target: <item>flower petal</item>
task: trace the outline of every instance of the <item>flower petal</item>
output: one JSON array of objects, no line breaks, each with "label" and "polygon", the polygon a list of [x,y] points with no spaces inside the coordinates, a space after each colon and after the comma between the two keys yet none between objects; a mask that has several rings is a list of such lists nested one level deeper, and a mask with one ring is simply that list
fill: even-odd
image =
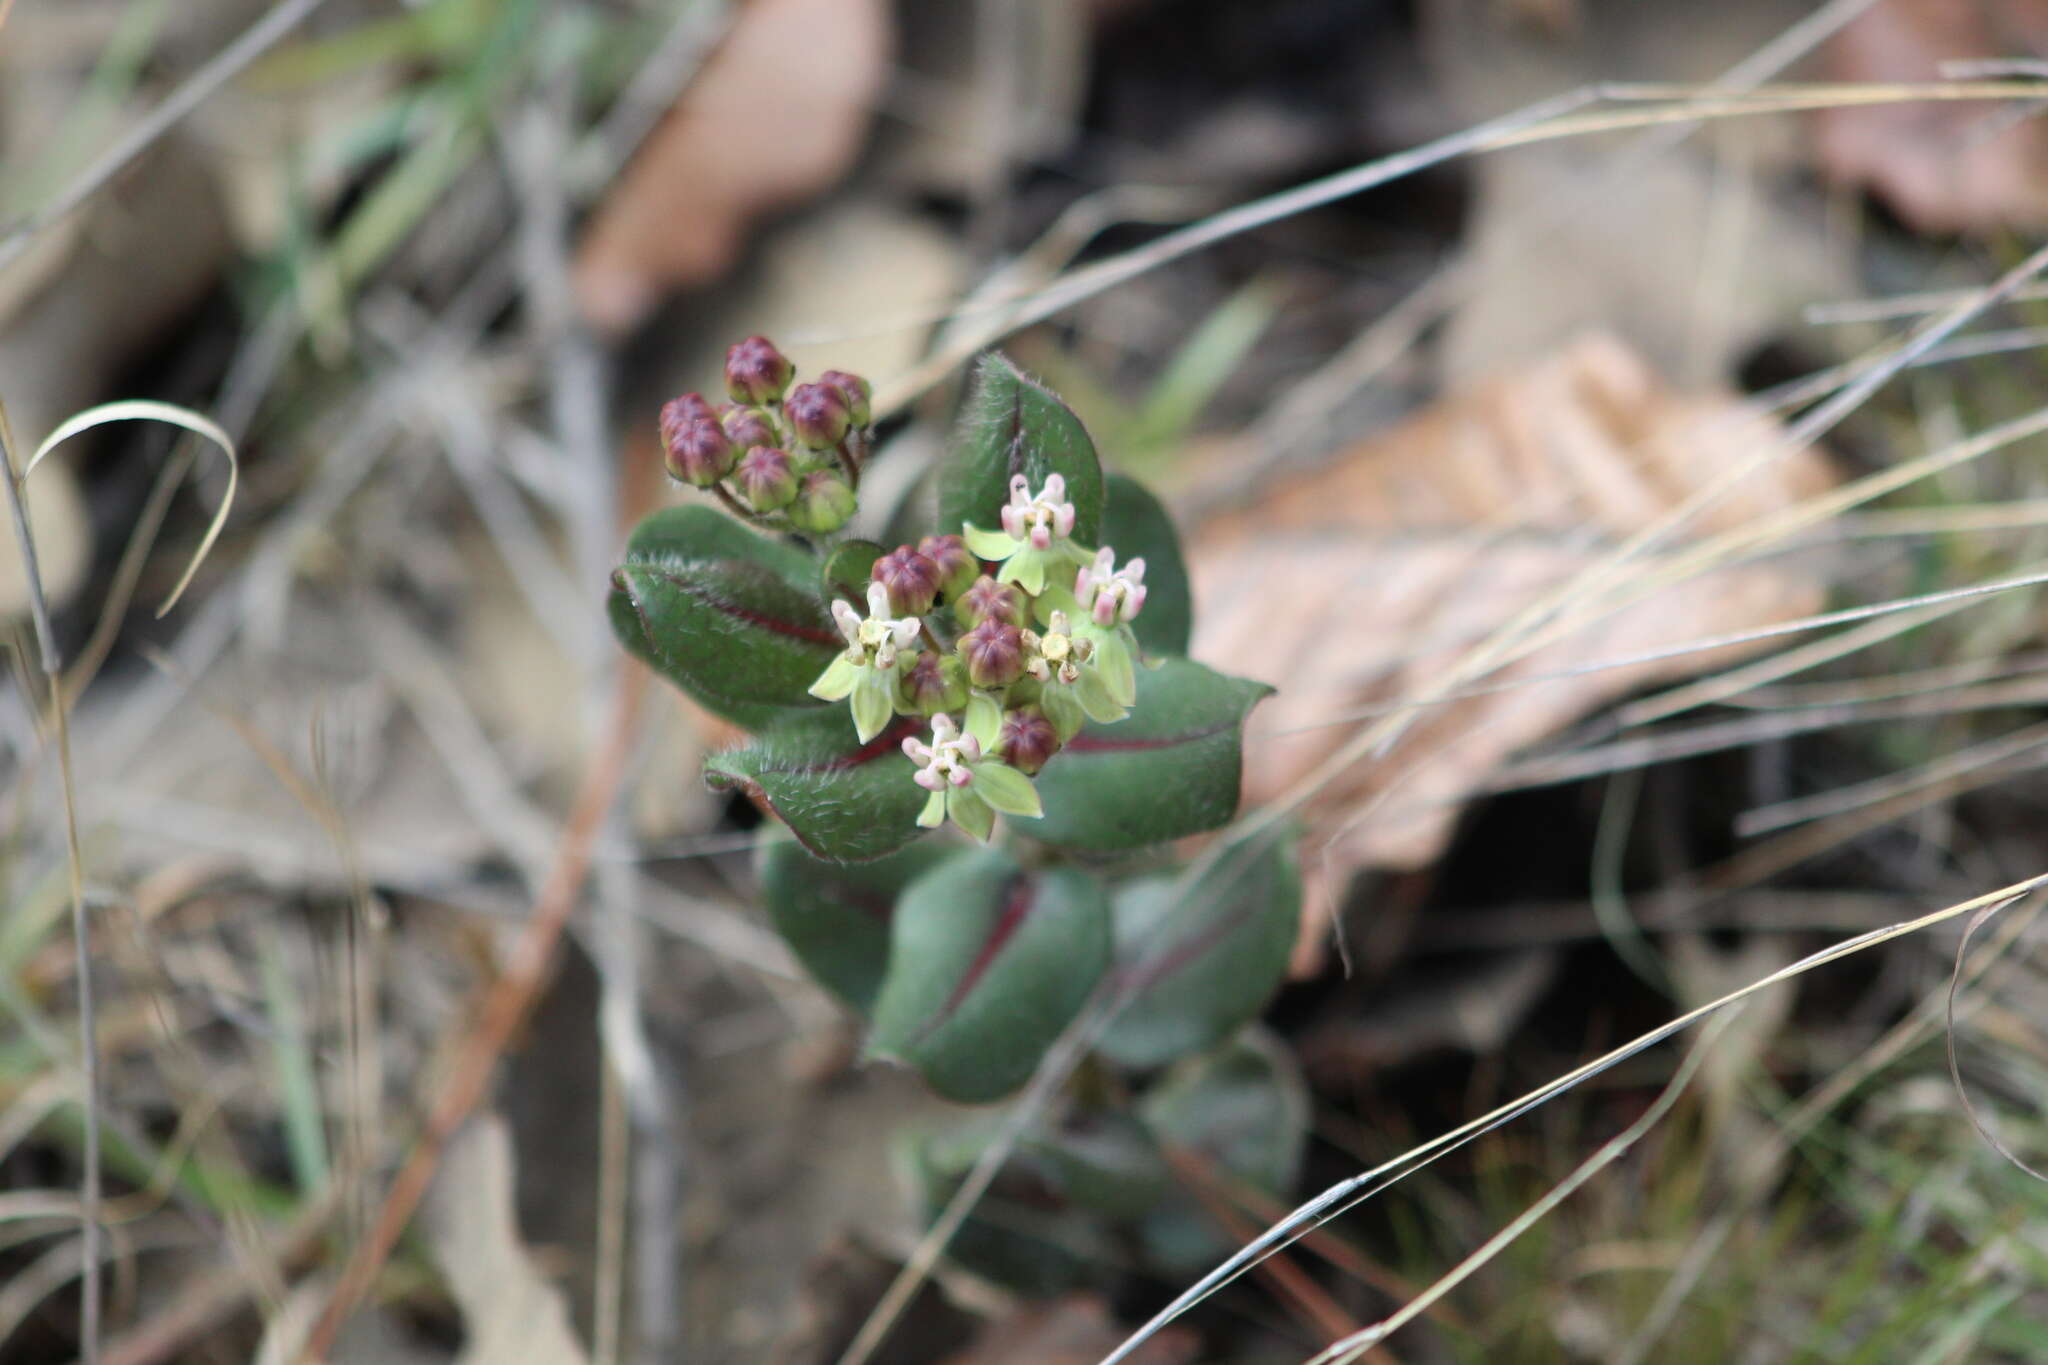
[{"label": "flower petal", "polygon": [[999,531],[987,531],[970,524],[964,524],[961,534],[971,552],[981,559],[988,561],[1001,561],[1007,559],[1021,547],[1021,541]]},{"label": "flower petal", "polygon": [[889,724],[894,711],[894,691],[891,678],[878,668],[859,669],[860,677],[852,692],[851,708],[858,738],[864,745]]},{"label": "flower petal", "polygon": [[835,701],[845,698],[854,690],[862,671],[862,666],[854,664],[843,653],[837,655],[825,671],[808,689],[810,694],[826,701]]},{"label": "flower petal", "polygon": [[946,817],[948,800],[944,791],[934,791],[930,795],[916,820],[917,825],[926,828],[936,828],[943,824]]},{"label": "flower petal", "polygon": [[987,842],[993,830],[994,811],[970,788],[953,791],[947,798],[947,814],[963,829],[980,841]]},{"label": "flower petal", "polygon": [[1034,786],[1022,772],[1000,761],[986,760],[975,765],[973,790],[989,806],[1008,815],[1036,818],[1042,816],[1043,809]]}]

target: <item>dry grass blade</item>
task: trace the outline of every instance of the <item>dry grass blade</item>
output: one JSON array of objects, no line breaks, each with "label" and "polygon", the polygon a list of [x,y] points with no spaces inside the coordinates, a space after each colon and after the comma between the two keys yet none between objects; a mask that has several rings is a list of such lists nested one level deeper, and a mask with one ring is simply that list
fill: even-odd
[{"label": "dry grass blade", "polygon": [[19,257],[36,235],[73,212],[154,142],[319,8],[327,0],[284,0],[187,80],[174,93],[80,173],[67,189],[0,238],[0,270]]},{"label": "dry grass blade", "polygon": [[239,474],[239,462],[233,437],[211,419],[183,407],[151,400],[121,400],[86,409],[63,422],[40,443],[20,475],[24,481],[45,456],[65,440],[99,426],[126,421],[160,421],[183,428],[215,443],[224,453],[230,466],[224,497],[186,569],[156,614],[162,618],[180,599],[221,532],[232,506]]},{"label": "dry grass blade", "polygon": [[1128,1338],[1102,1365],[1118,1365],[1157,1331],[1279,1249],[1459,1147],[1535,1109],[1597,1075],[1725,1009],[1767,989],[1844,958],[1998,904],[2006,903],[2048,884],[2047,872],[1924,915],[1851,937],[1798,960],[1743,987],[1697,1007],[1495,1109],[1330,1188],[1293,1211],[1192,1286]]},{"label": "dry grass blade", "polygon": [[1391,1316],[1335,1343],[1311,1359],[1310,1365],[1349,1365],[1401,1327],[1410,1322],[1488,1262],[1595,1175],[1621,1157],[1672,1109],[1732,1016],[1720,1016],[1694,1044],[1667,1085],[1644,1113],[1464,1260]]},{"label": "dry grass blade", "polygon": [[453,1066],[448,1083],[387,1194],[366,1238],[354,1249],[300,1359],[317,1362],[329,1353],[345,1318],[371,1286],[419,1206],[447,1144],[481,1100],[500,1057],[544,985],[555,950],[585,881],[599,833],[615,798],[631,754],[646,676],[642,669],[622,670],[602,744],[585,773],[547,881],[501,975],[487,990]]},{"label": "dry grass blade", "polygon": [[1953,968],[1945,994],[1944,1015],[1946,1035],[1946,1057],[1949,1074],[1959,1101],[1966,1115],[1981,1138],[2012,1166],[2037,1181],[2048,1182],[2048,1176],[2015,1153],[1992,1129],[1971,1098],[1961,1073],[1956,1046],[1956,999],[1964,974],[1965,956],[1972,938],[1982,926],[2013,902],[2007,901],[1985,906],[1972,917],[1957,944]]}]

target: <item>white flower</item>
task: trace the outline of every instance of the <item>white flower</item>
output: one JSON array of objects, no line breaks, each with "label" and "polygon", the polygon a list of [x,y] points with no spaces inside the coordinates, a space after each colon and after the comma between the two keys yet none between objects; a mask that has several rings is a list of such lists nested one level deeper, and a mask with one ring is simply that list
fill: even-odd
[{"label": "white flower", "polygon": [[1105,629],[1131,621],[1143,607],[1146,595],[1143,579],[1145,566],[1143,558],[1132,558],[1120,569],[1115,568],[1112,548],[1104,547],[1097,551],[1093,563],[1080,569],[1074,587],[1075,595],[1082,609],[1089,612],[1093,623]]},{"label": "white flower", "polygon": [[932,719],[932,741],[929,745],[912,736],[903,740],[903,752],[921,766],[913,779],[930,792],[941,792],[950,787],[967,787],[973,778],[971,766],[981,757],[981,746],[972,734],[963,733],[950,715],[940,714]]},{"label": "white flower", "polygon": [[885,727],[895,709],[898,674],[913,658],[922,627],[918,617],[891,617],[886,587],[875,582],[868,589],[869,615],[864,619],[845,601],[834,600],[831,613],[849,646],[809,688],[811,694],[829,702],[849,698],[858,739],[865,744]]},{"label": "white flower", "polygon": [[1071,536],[1075,522],[1075,508],[1066,498],[1065,480],[1061,474],[1050,474],[1037,496],[1031,496],[1026,478],[1021,473],[1012,477],[1008,503],[1001,509],[1000,518],[1004,531],[1014,540],[1038,550],[1048,549],[1055,537],[1064,538]]},{"label": "white flower", "polygon": [[867,594],[869,613],[865,620],[845,601],[836,598],[832,604],[833,617],[850,645],[846,655],[850,663],[871,662],[885,670],[893,668],[899,651],[911,647],[919,636],[921,625],[917,617],[896,618],[891,615],[887,590],[881,583],[870,583]]}]

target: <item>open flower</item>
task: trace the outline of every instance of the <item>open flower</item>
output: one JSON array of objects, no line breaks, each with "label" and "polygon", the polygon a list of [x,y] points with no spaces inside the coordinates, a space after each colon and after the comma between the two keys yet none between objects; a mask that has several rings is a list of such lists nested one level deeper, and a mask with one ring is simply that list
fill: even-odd
[{"label": "open flower", "polygon": [[1009,501],[1000,511],[1001,531],[988,531],[969,524],[962,528],[967,546],[981,559],[1002,563],[998,582],[1015,582],[1026,592],[1034,596],[1043,591],[1051,573],[1089,563],[1087,552],[1071,539],[1076,517],[1074,505],[1066,500],[1065,479],[1059,474],[1050,474],[1039,494],[1031,495],[1026,478],[1020,474],[1012,477]]},{"label": "open flower", "polygon": [[1080,609],[1088,614],[1095,625],[1106,628],[1128,623],[1141,611],[1146,595],[1143,579],[1145,564],[1143,558],[1132,558],[1120,569],[1115,567],[1113,550],[1106,546],[1097,551],[1092,563],[1082,568],[1076,578],[1073,589]]},{"label": "open flower", "polygon": [[931,793],[916,823],[925,828],[937,828],[949,817],[980,841],[989,839],[995,812],[1035,818],[1043,814],[1035,788],[1023,773],[996,758],[984,756],[982,743],[972,734],[962,732],[953,717],[943,714],[933,717],[929,744],[913,736],[904,740],[903,750],[919,767],[913,779]]},{"label": "open flower", "polygon": [[1044,632],[1024,631],[1027,654],[1025,672],[1041,684],[1039,706],[1052,723],[1062,744],[1069,742],[1087,720],[1105,724],[1122,720],[1129,704],[1119,699],[1117,680],[1104,674],[1098,654],[1098,641],[1089,633],[1074,633],[1064,611],[1053,610]]},{"label": "open flower", "polygon": [[900,673],[914,658],[922,623],[914,616],[897,619],[891,616],[887,588],[871,582],[867,596],[869,612],[865,620],[845,601],[834,600],[831,610],[849,646],[809,688],[811,694],[829,702],[851,697],[851,708],[858,736],[863,744],[882,731],[895,711]]}]

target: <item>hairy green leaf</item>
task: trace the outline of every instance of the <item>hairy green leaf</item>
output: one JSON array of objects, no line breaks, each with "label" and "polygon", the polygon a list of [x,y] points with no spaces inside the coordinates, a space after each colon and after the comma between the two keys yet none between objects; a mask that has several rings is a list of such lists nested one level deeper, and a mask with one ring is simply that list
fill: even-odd
[{"label": "hairy green leaf", "polygon": [[1035,778],[1045,815],[1028,830],[1032,838],[1055,844],[1100,851],[1122,851],[1213,829],[1229,821],[1238,807],[1241,767],[1241,730],[1251,707],[1273,690],[1268,685],[1221,674],[1186,659],[1168,658],[1158,667],[1138,669],[1136,702],[1128,718],[1110,725],[1089,725]]},{"label": "hairy green leaf", "polygon": [[910,884],[897,903],[887,974],[875,1007],[869,1052],[915,1065],[938,1094],[964,1102],[992,1101],[1028,1080],[1044,1051],[1079,1010],[1110,959],[1111,935],[1106,897],[1094,879],[1069,867],[1028,873],[1009,853],[991,848],[947,861]]},{"label": "hairy green leaf", "polygon": [[1190,888],[1170,873],[1123,886],[1113,901],[1118,973],[1133,995],[1099,1043],[1099,1051],[1125,1066],[1154,1067],[1219,1043],[1260,1012],[1282,980],[1297,935],[1302,886],[1290,831],[1273,829],[1221,850],[1207,875]]},{"label": "hairy green leaf", "polygon": [[739,787],[785,822],[804,848],[817,857],[834,862],[863,862],[895,852],[923,832],[914,823],[928,793],[913,780],[914,766],[901,750],[902,740],[921,731],[922,719],[898,718],[865,744],[859,742],[843,705],[821,712],[791,713],[759,734],[752,745],[715,754],[706,760],[706,779],[715,788]]},{"label": "hairy green leaf", "polygon": [[660,510],[643,521],[629,540],[623,562],[613,573],[608,609],[615,634],[623,646],[710,709],[748,728],[758,728],[794,711],[823,705],[806,690],[845,645],[816,588],[816,562],[798,549],[769,540],[710,508],[692,506]]},{"label": "hairy green leaf", "polygon": [[1104,482],[1094,445],[1081,421],[1056,395],[1018,369],[1006,356],[993,352],[983,357],[977,369],[953,446],[939,470],[940,531],[954,534],[967,522],[989,531],[1000,527],[1000,509],[1008,500],[1012,476],[1023,474],[1033,494],[1041,490],[1049,474],[1061,474],[1076,512],[1074,539],[1087,546],[1097,545],[1104,511]]},{"label": "hairy green leaf", "polygon": [[1118,566],[1137,556],[1145,560],[1146,602],[1131,625],[1141,647],[1150,655],[1186,655],[1192,630],[1192,598],[1178,533],[1167,510],[1144,485],[1124,475],[1112,474],[1107,479],[1107,501],[1100,543],[1114,548]]}]

